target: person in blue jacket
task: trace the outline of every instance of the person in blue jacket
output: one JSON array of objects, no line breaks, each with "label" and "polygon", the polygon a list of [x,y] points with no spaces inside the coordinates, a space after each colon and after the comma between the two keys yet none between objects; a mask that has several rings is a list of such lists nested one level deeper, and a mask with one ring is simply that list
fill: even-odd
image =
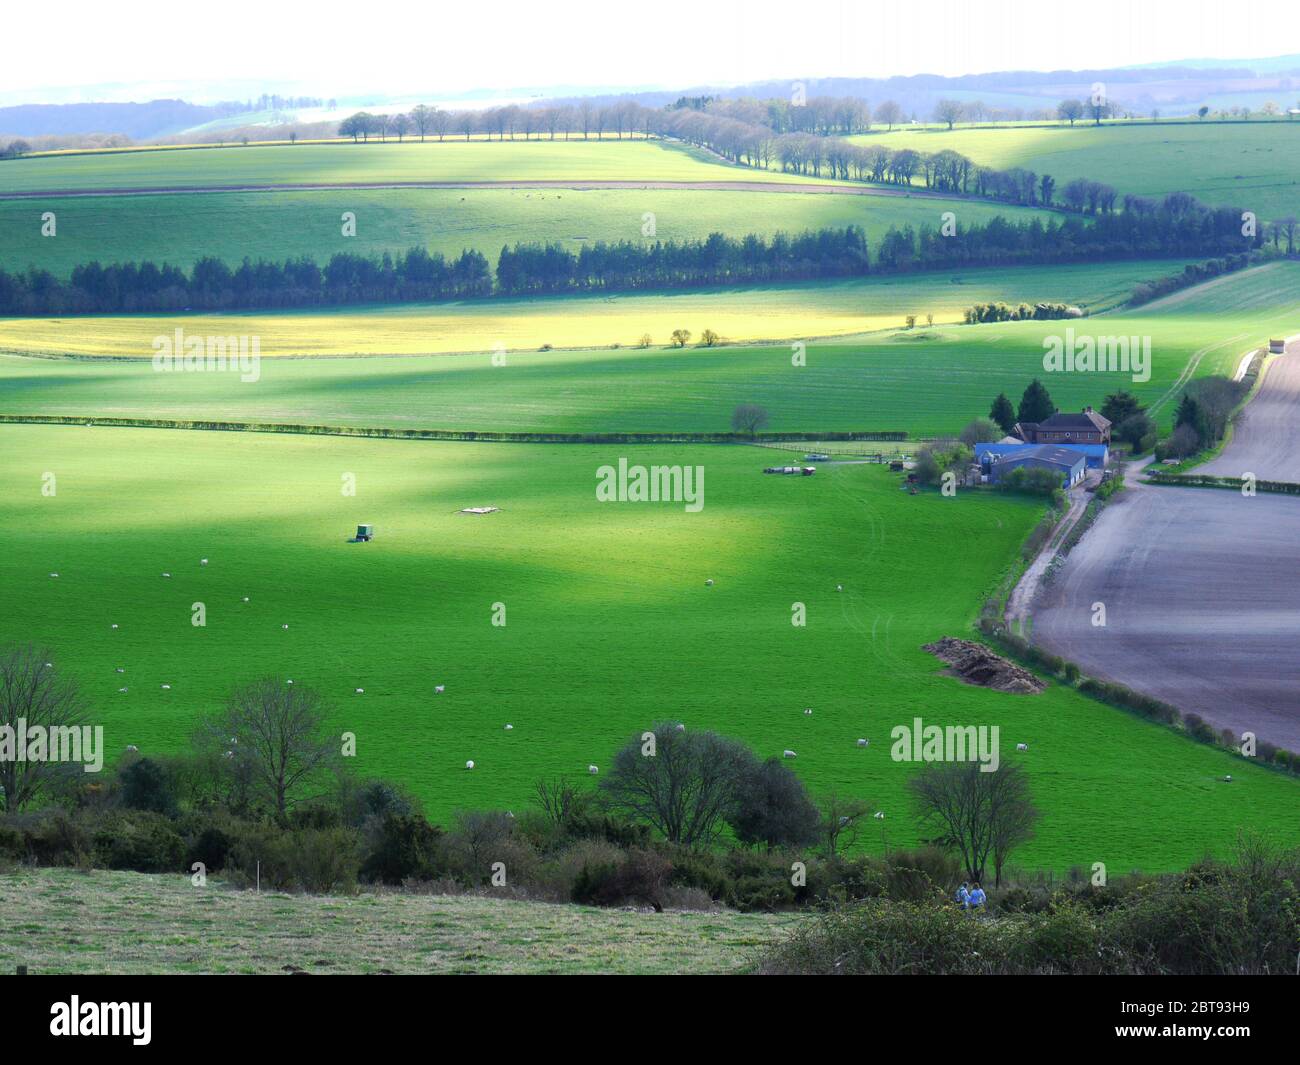
[{"label": "person in blue jacket", "polygon": [[970,892],[968,905],[970,909],[978,910],[982,909],[986,903],[986,895],[979,882],[975,882]]},{"label": "person in blue jacket", "polygon": [[957,890],[955,897],[960,906],[964,909],[968,909],[970,904],[970,891],[967,883],[963,882]]}]

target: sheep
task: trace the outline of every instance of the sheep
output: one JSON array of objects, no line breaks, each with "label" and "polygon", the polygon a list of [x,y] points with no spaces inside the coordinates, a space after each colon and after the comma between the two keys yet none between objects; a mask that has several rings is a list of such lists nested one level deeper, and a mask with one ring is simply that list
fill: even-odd
[{"label": "sheep", "polygon": [[837,584],[836,589],[837,592],[842,592],[843,590],[843,585],[841,584]]},{"label": "sheep", "polygon": [[208,559],[203,557],[200,561],[200,566],[204,566],[208,565]]},{"label": "sheep", "polygon": [[1229,774],[1224,776],[1224,782],[1232,782],[1233,777]]},{"label": "sheep", "polygon": [[171,690],[171,684],[162,684],[160,689],[167,691]]},{"label": "sheep", "polygon": [[242,602],[247,603],[251,600],[246,596],[242,598]]},{"label": "sheep", "polygon": [[878,820],[885,820],[885,813],[882,811],[878,811],[874,814],[874,818]]},{"label": "sheep", "polygon": [[121,674],[125,672],[124,668],[122,667],[116,667],[115,670],[116,673]]},{"label": "sheep", "polygon": [[472,760],[468,760],[466,763],[466,770],[473,770],[475,767],[475,762]]},{"label": "sheep", "polygon": [[128,692],[128,688],[127,687],[123,687],[119,689],[119,693],[123,693],[124,694]]},{"label": "sheep", "polygon": [[128,746],[124,749],[130,753],[134,753],[138,752],[138,747],[133,744]]},{"label": "sheep", "polygon": [[685,732],[685,725],[682,723],[678,723],[675,727],[677,732]]},{"label": "sheep", "polygon": [[588,773],[594,775],[598,774],[599,770],[597,766],[593,764],[588,764]]},{"label": "sheep", "polygon": [[51,662],[47,662],[44,664],[45,668],[53,668],[53,663]]},{"label": "sheep", "polygon": [[866,748],[869,744],[869,740],[865,738],[860,738],[856,741],[859,748]]},{"label": "sheep", "polygon": [[512,724],[507,723],[504,727],[504,731],[512,731],[514,727]]},{"label": "sheep", "polygon": [[812,707],[807,707],[809,708],[805,708],[803,712],[805,716],[811,716],[813,712]]},{"label": "sheep", "polygon": [[58,578],[59,574],[57,572],[53,572],[48,575],[52,578]]},{"label": "sheep", "polygon": [[440,694],[444,693],[445,689],[445,685],[436,685],[434,691],[435,689],[435,694]]},{"label": "sheep", "polygon": [[360,694],[364,694],[364,689],[359,687],[355,689],[355,694],[360,695]]},{"label": "sheep", "polygon": [[706,579],[706,586],[711,587],[714,585],[713,579]]},{"label": "sheep", "polygon": [[117,630],[120,626],[116,623],[112,623],[114,624],[111,624],[111,629],[113,630]]},{"label": "sheep", "polygon": [[168,572],[164,572],[163,574],[162,572],[162,577],[167,579],[171,578],[171,574]]},{"label": "sheep", "polygon": [[294,684],[294,682],[291,678],[287,680],[287,685],[291,685],[290,686]]},{"label": "sheep", "polygon": [[783,751],[783,757],[788,758],[793,758],[797,756],[795,751],[787,749]]},{"label": "sheep", "polygon": [[288,630],[290,626],[286,623],[287,624],[282,624],[282,630]]},{"label": "sheep", "polygon": [[1016,749],[1019,751],[1027,751],[1028,747],[1026,743],[1018,743]]}]

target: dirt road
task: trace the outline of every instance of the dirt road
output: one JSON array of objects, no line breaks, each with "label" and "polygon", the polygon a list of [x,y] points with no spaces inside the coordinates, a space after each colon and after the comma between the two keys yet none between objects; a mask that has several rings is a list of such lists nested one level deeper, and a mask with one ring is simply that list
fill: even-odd
[{"label": "dirt road", "polygon": [[1300,482],[1300,337],[1287,344],[1287,355],[1274,360],[1267,370],[1260,390],[1238,419],[1231,443],[1219,457],[1195,470],[1220,476],[1238,477],[1247,472],[1254,474],[1257,479]]}]

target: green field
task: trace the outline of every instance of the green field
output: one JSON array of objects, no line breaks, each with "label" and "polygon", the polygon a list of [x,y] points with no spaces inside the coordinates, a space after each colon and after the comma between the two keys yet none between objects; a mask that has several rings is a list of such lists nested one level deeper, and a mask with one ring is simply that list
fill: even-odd
[{"label": "green field", "polygon": [[150,358],[153,338],[179,327],[194,335],[258,335],[262,357],[317,355],[404,355],[532,349],[547,345],[557,348],[631,347],[646,333],[656,345],[666,344],[672,330],[685,326],[697,337],[708,327],[730,342],[824,337],[901,327],[907,314],[933,314],[936,323],[961,322],[965,309],[978,302],[1068,302],[1099,311],[1126,301],[1137,283],[1181,271],[1184,261],[1171,260],[884,275],[852,280],[775,286],[507,300],[266,313],[198,315],[136,315],[57,318],[0,319],[0,352]]},{"label": "green field", "polygon": [[[1178,386],[1191,376],[1234,371],[1243,351],[1279,333],[1290,335],[1300,329],[1300,264],[1276,263],[1186,291],[1138,311],[1117,312],[1070,323],[1028,322],[906,330],[808,343],[806,367],[792,366],[790,345],[527,352],[511,353],[505,366],[494,366],[487,354],[353,359],[264,359],[258,381],[244,384],[235,373],[156,373],[149,361],[33,359],[0,355],[0,413],[261,421],[355,426],[532,432],[725,432],[731,410],[740,402],[759,402],[769,409],[773,431],[906,430],[917,437],[958,431],[973,416],[985,414],[998,390],[1016,399],[1034,376],[1042,376],[1062,409],[1100,404],[1107,392],[1126,387],[1170,419]],[[1043,374],[1043,339],[1068,327],[1081,334],[1151,336],[1151,377],[1142,384],[1121,373]],[[875,282],[716,295],[718,304],[755,297],[771,312],[786,298],[791,324],[838,297],[845,305],[879,291]],[[106,325],[169,331],[175,323],[191,333],[243,333],[250,319],[234,316],[222,319],[100,319],[16,325],[64,330],[94,326],[81,342],[111,335]],[[960,288],[965,300],[980,285],[1006,293],[1041,282],[1046,295],[1052,272],[1006,272]],[[351,331],[381,315],[293,316],[337,343],[344,324]],[[610,305],[598,300],[560,300],[553,304],[574,309],[573,322],[591,324]],[[698,306],[702,296],[637,297],[639,304],[668,321],[678,298]],[[1069,268],[1081,289],[1115,277],[1099,268]],[[692,325],[726,318],[697,311],[679,317]],[[1169,272],[1173,265],[1136,264],[1152,273]],[[949,278],[909,278],[950,287]],[[257,331],[276,318],[253,317]],[[1069,291],[1059,276],[1050,287]],[[101,350],[124,351],[101,340]]]},{"label": "green field", "polygon": [[[816,478],[764,478],[770,452],[742,447],[628,448],[416,443],[70,427],[0,426],[0,520],[7,533],[0,574],[8,602],[25,605],[0,617],[0,638],[45,641],[90,697],[112,753],[135,743],[144,754],[183,748],[196,718],[239,680],[273,672],[322,689],[333,704],[332,724],[358,736],[357,770],[408,784],[439,820],[458,808],[522,808],[539,777],[606,765],[619,743],[665,716],[739,736],[764,755],[797,750],[796,768],[815,793],[837,788],[880,805],[890,846],[917,843],[904,788],[911,767],[889,760],[889,730],[918,716],[935,723],[999,725],[1004,756],[1027,764],[1044,823],[1018,857],[1027,867],[1056,869],[1103,860],[1112,870],[1174,868],[1230,842],[1239,827],[1269,824],[1279,840],[1295,841],[1295,783],[1058,688],[1030,698],[968,687],[947,676],[920,645],[945,634],[962,634],[1041,512],[1029,501],[981,493],[909,496],[881,466],[824,466]],[[696,514],[677,504],[597,503],[596,468],[619,461],[704,466],[705,506]],[[374,522],[379,536],[368,546],[345,543],[357,521]],[[792,603],[806,603],[808,626],[791,626]],[[483,518],[456,511],[486,503],[503,509]],[[191,626],[193,603],[206,604],[207,627]],[[493,603],[506,604],[507,626],[492,626]],[[56,474],[57,495],[41,495],[43,474]],[[341,494],[344,474],[355,475],[356,497]]]},{"label": "green field", "polygon": [[[534,241],[557,242],[574,251],[595,242],[703,239],[716,230],[734,236],[855,225],[864,229],[873,250],[890,226],[939,227],[943,211],[954,211],[967,223],[986,222],[997,214],[1017,222],[1043,213],[1001,205],[923,198],[711,190],[522,188],[445,190],[419,189],[292,191],[192,195],[102,196],[56,200],[0,200],[0,267],[15,271],[36,265],[65,278],[76,264],[150,259],[188,267],[201,256],[213,255],[237,265],[244,257],[277,261],[308,254],[322,264],[334,253],[381,254],[423,245],[452,259],[467,247],[479,250],[494,264],[502,245]],[[41,236],[40,215],[47,210],[57,213],[58,237]],[[347,210],[357,217],[356,237],[343,238],[340,217]],[[647,229],[646,214],[653,215],[653,231]]]},{"label": "green field", "polygon": [[1159,196],[1175,191],[1186,191],[1211,206],[1228,205],[1255,212],[1262,219],[1275,219],[1300,213],[1300,123],[1272,122],[1252,124],[1207,122],[1199,123],[1079,125],[1075,127],[958,128],[950,132],[937,129],[884,131],[851,138],[857,143],[932,152],[948,149],[960,152],[981,165],[1000,168],[1022,167],[1056,177],[1059,189],[1072,179],[1082,177],[1110,184],[1124,194]]},{"label": "green field", "polygon": [[0,965],[7,974],[23,963],[31,974],[281,974],[293,970],[321,974],[457,974],[472,973],[655,974],[735,972],[752,966],[758,955],[799,920],[787,914],[684,912],[648,913],[483,897],[380,893],[351,897],[290,895],[233,890],[213,879],[205,888],[193,888],[188,877],[60,869],[24,868],[0,875],[0,904],[12,918],[0,926]]},{"label": "green field", "polygon": [[449,139],[445,141],[355,144],[349,143],[247,146],[38,156],[6,161],[0,168],[0,192],[330,183],[558,180],[729,181],[808,182],[814,180],[772,172],[756,172],[727,165],[714,157],[673,143],[635,139],[591,141],[466,141]]}]

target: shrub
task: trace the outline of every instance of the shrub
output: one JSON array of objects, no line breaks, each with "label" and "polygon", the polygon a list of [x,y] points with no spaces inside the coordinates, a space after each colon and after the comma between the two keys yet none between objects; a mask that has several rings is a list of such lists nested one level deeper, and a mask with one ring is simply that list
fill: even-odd
[{"label": "shrub", "polygon": [[160,814],[147,811],[130,811],[106,816],[95,828],[92,840],[93,863],[111,869],[151,873],[182,871],[185,849],[183,841],[168,819]]},{"label": "shrub", "polygon": [[389,812],[385,814],[371,829],[369,846],[360,870],[363,878],[392,885],[399,885],[408,879],[431,880],[438,875],[437,860],[442,832],[418,814],[402,814]]},{"label": "shrub", "polygon": [[638,901],[648,903],[658,910],[663,909],[663,890],[672,867],[670,862],[660,854],[644,848],[635,848],[621,853],[616,860],[584,863],[572,889],[572,901],[582,904],[608,906]]}]

